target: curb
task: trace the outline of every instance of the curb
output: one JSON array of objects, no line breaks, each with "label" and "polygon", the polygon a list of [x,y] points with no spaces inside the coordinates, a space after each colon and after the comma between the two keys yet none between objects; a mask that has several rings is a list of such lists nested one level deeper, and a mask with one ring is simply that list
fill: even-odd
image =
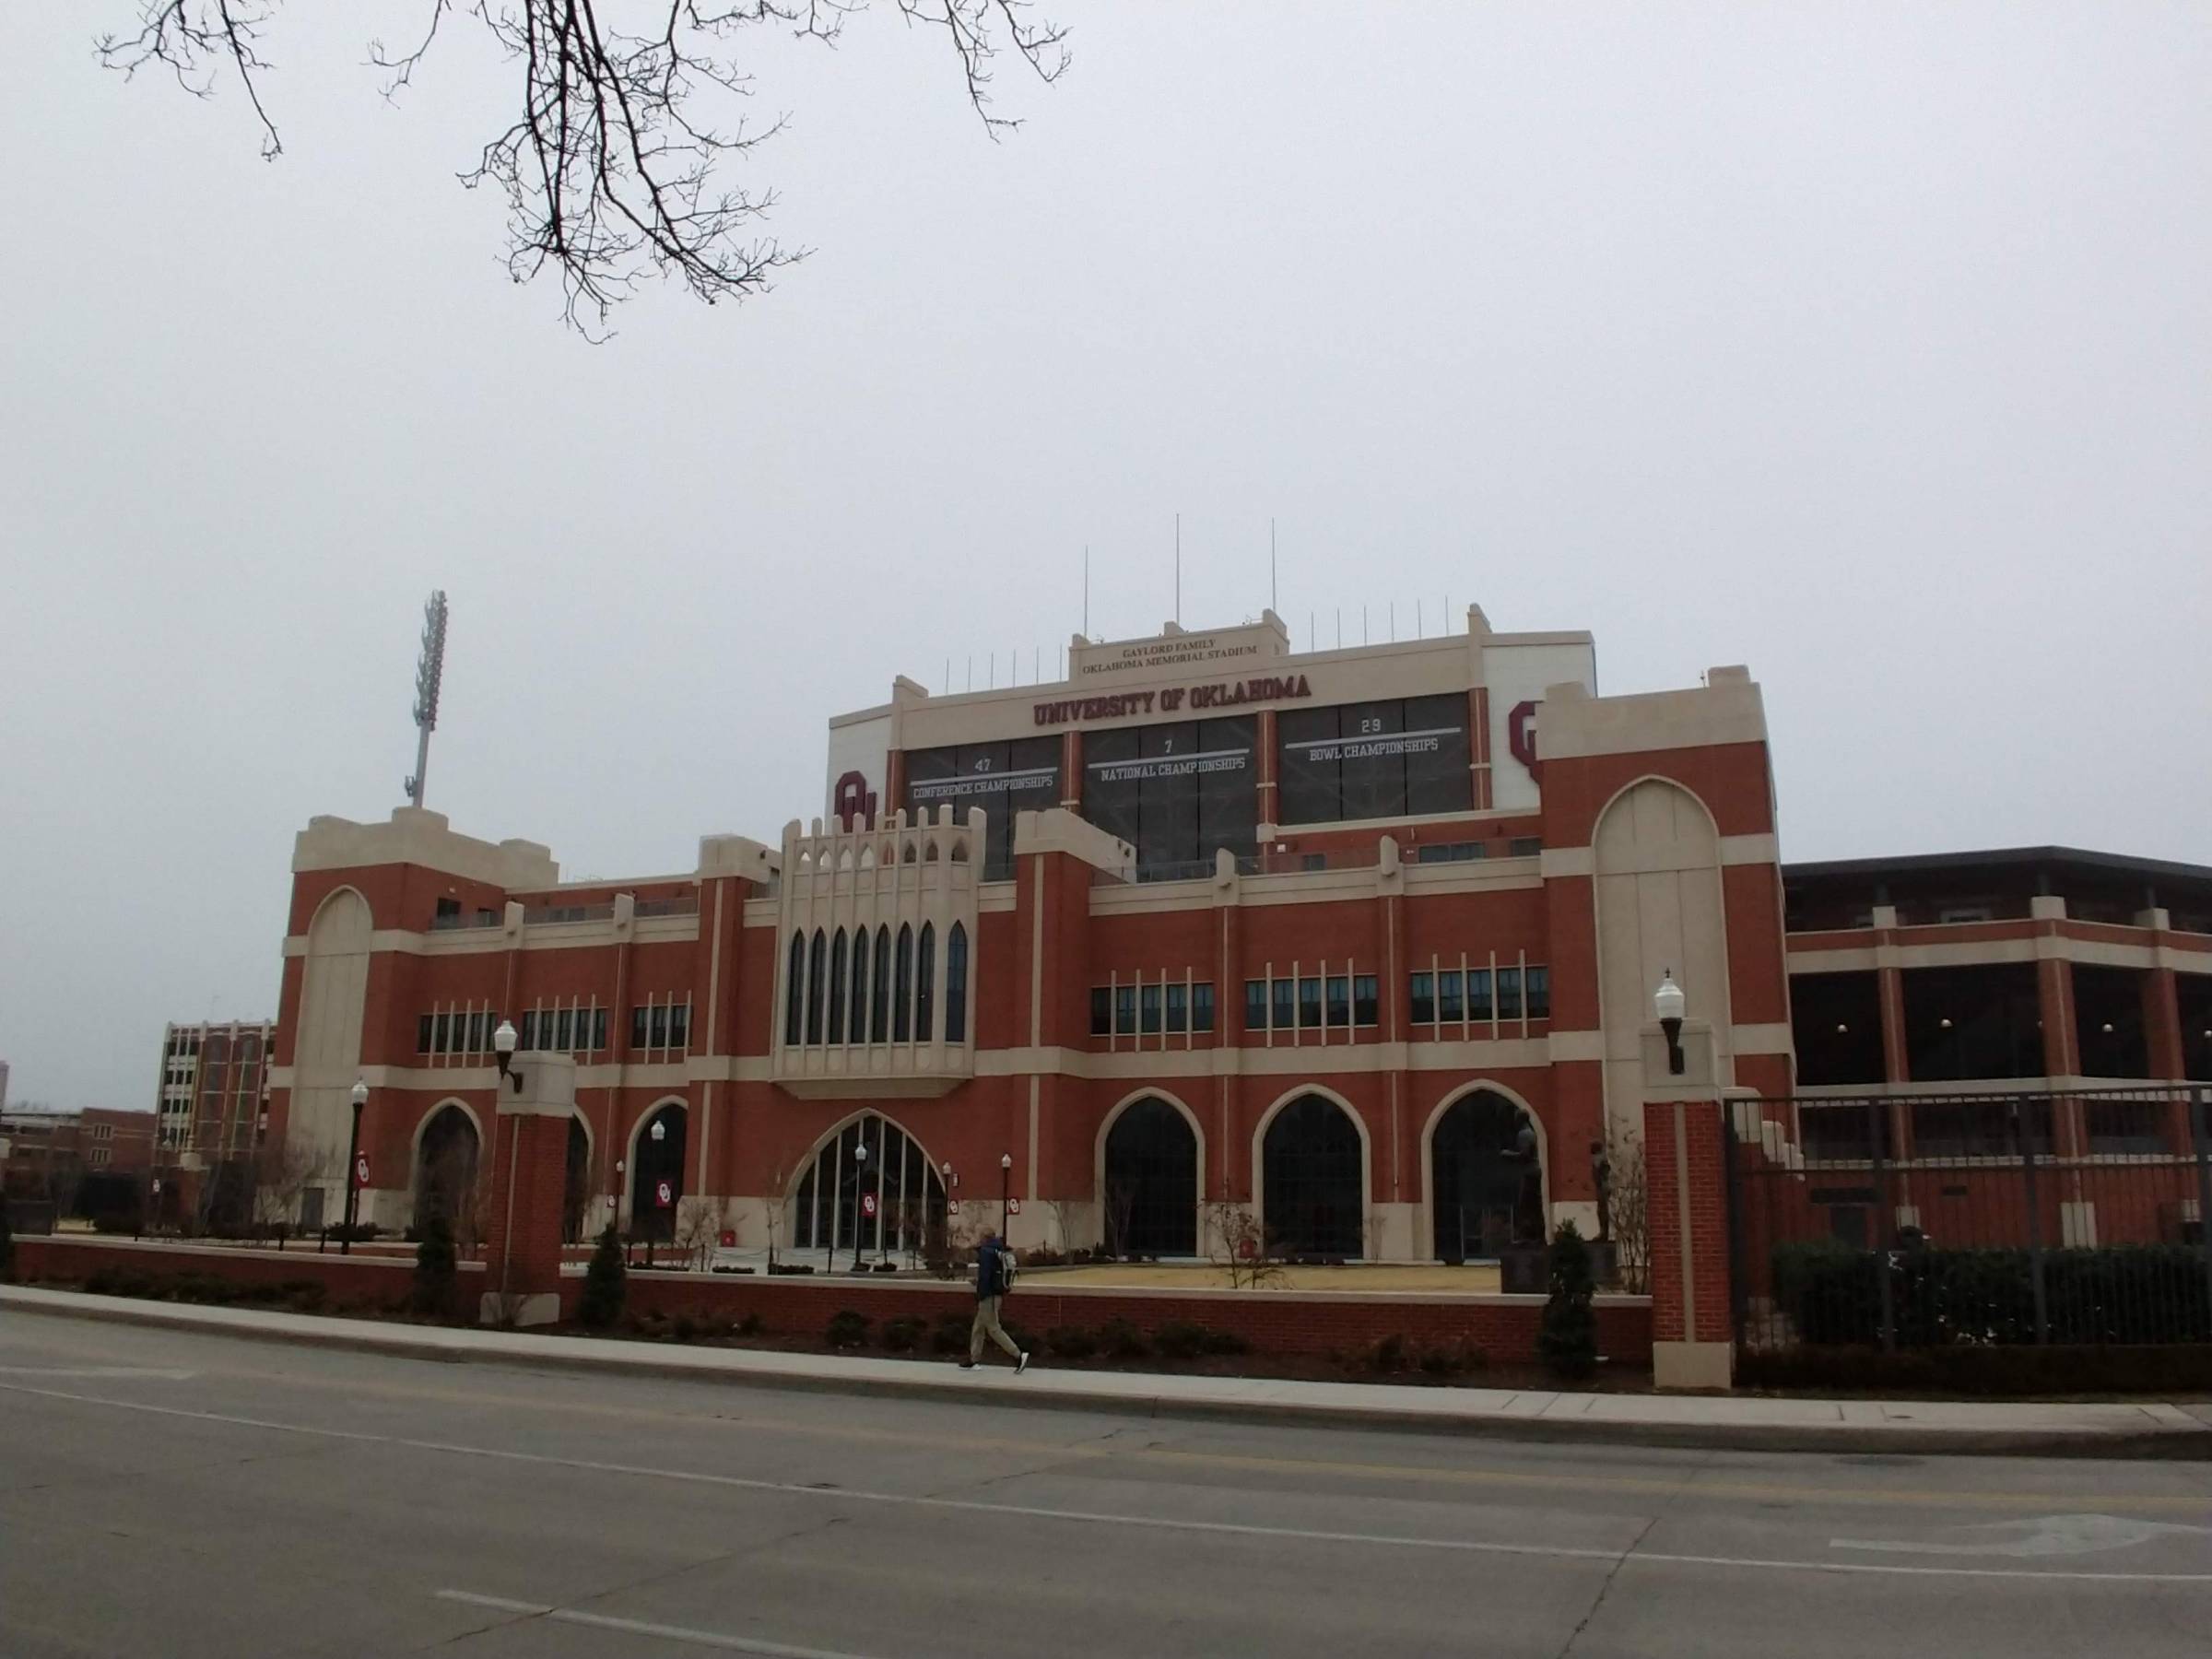
[{"label": "curb", "polygon": [[1825,1425],[1523,1417],[1490,1411],[1448,1415],[1433,1410],[1299,1400],[1222,1400],[1056,1385],[1049,1392],[1025,1390],[1001,1370],[974,1378],[954,1371],[946,1379],[712,1365],[708,1349],[683,1350],[700,1357],[681,1360],[620,1339],[550,1338],[574,1352],[502,1347],[492,1333],[448,1333],[493,1339],[460,1343],[323,1315],[287,1315],[295,1324],[273,1326],[238,1311],[0,1286],[0,1310],[448,1364],[472,1364],[872,1397],[895,1397],[1165,1419],[1285,1425],[1453,1436],[1536,1443],[1832,1454],[2000,1455],[2134,1460],[2212,1461],[2212,1422],[2145,1419],[2142,1429],[1952,1429],[1899,1422]]}]

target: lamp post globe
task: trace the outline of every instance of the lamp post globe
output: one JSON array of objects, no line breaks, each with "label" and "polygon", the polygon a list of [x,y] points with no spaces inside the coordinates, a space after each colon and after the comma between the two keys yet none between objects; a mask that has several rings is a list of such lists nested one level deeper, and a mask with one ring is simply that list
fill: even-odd
[{"label": "lamp post globe", "polygon": [[1664,970],[1661,982],[1655,990],[1653,998],[1654,1016],[1666,1039],[1670,1075],[1681,1076],[1685,1070],[1685,1059],[1680,1044],[1680,1034],[1686,1012],[1687,998],[1682,987],[1672,978],[1671,968]]},{"label": "lamp post globe", "polygon": [[519,1040],[516,1029],[511,1020],[502,1018],[494,1029],[492,1039],[499,1076],[504,1078],[512,1078],[518,1092],[520,1088],[520,1077],[512,1071],[512,1060],[517,1049]]},{"label": "lamp post globe", "polygon": [[1006,1241],[1009,1210],[1010,1173],[1013,1164],[1010,1153],[1003,1153],[999,1162],[1002,1174],[1002,1198],[1000,1236],[1002,1242]]}]

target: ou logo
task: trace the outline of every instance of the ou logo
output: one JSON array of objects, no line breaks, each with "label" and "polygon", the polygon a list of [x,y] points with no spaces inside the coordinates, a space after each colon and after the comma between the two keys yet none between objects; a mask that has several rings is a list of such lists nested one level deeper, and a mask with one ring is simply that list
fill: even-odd
[{"label": "ou logo", "polygon": [[849,832],[854,828],[855,820],[871,823],[877,817],[877,794],[867,788],[867,779],[862,771],[854,770],[842,774],[836,782],[833,796],[833,814],[843,830]]},{"label": "ou logo", "polygon": [[1537,749],[1536,716],[1540,700],[1523,700],[1511,711],[1508,722],[1508,745],[1510,752],[1524,768],[1533,779],[1541,780],[1541,765]]}]

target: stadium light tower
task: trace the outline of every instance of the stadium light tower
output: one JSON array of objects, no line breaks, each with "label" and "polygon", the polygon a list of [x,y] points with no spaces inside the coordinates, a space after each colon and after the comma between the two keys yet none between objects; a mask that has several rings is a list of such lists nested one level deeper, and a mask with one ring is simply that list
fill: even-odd
[{"label": "stadium light tower", "polygon": [[443,589],[433,592],[424,607],[424,623],[416,681],[416,700],[412,715],[418,731],[418,757],[414,774],[406,780],[406,792],[413,807],[422,807],[429,736],[437,722],[448,618],[447,597]]}]

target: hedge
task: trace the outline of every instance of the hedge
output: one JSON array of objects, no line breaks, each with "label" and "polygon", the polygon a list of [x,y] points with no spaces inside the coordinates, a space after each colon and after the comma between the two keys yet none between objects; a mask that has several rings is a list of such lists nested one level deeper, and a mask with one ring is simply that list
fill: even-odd
[{"label": "hedge", "polygon": [[[1811,1346],[1876,1345],[1881,1341],[1881,1285],[1887,1272],[1898,1347],[1917,1348],[1966,1345],[2008,1347],[2038,1343],[2031,1254],[2025,1249],[1914,1249],[1869,1253],[1830,1240],[1777,1245],[1771,1255],[1775,1306],[1794,1323],[1798,1340]],[[2189,1245],[2048,1249],[2042,1255],[2048,1340],[2053,1345],[2153,1345],[2212,1342],[2212,1300],[2203,1253]]]}]

